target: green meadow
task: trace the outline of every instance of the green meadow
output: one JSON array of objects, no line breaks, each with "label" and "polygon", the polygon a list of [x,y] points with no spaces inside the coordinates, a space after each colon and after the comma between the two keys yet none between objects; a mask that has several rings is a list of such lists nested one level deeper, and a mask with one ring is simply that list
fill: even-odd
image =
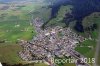
[{"label": "green meadow", "polygon": [[[19,40],[30,40],[32,39],[34,35],[36,35],[35,31],[34,26],[30,24],[32,20],[31,15],[29,14],[30,13],[23,10],[15,9],[17,10],[8,9],[6,10],[0,10],[0,43],[1,41],[0,46],[0,61],[3,62],[7,63],[14,64],[18,63],[22,61],[20,57],[18,56],[18,52],[21,51],[22,48],[17,44],[15,43]],[[6,41],[4,42],[2,44],[2,41]],[[28,8],[27,6],[25,9]]]},{"label": "green meadow", "polygon": [[18,40],[18,39],[29,40],[32,38],[33,34],[35,35],[34,29],[32,28],[34,28],[31,24],[30,26],[31,20],[31,15],[29,15],[29,14],[25,12],[20,10],[16,10],[14,11],[10,9],[9,9],[5,11],[2,11],[1,9],[0,14],[0,40],[4,40],[12,42],[14,41],[14,42]]},{"label": "green meadow", "polygon": [[[18,6],[16,9],[16,7],[13,9],[10,8],[6,10],[0,10],[0,43],[1,41],[0,46],[0,61],[6,63],[13,65],[14,64],[23,63],[23,60],[18,56],[18,52],[22,50],[22,47],[16,42],[19,40],[31,40],[36,34],[34,27],[32,24],[33,19],[37,17],[39,17],[43,19],[43,20],[47,20],[50,18],[47,16],[50,16],[50,9],[46,10],[48,9],[44,7],[44,9],[41,4],[26,4],[23,6]],[[48,65],[42,64],[35,64],[34,66],[46,66]],[[34,65],[29,64],[28,66],[32,66]],[[2,44],[2,41],[6,41],[4,42]],[[47,10],[46,12],[44,11]]]},{"label": "green meadow", "polygon": [[[98,36],[99,34],[98,29],[93,30],[95,31],[85,31],[85,33],[79,33],[82,35],[87,38],[89,38],[86,36],[90,35],[92,39],[93,40],[89,40],[89,39],[81,43],[79,43],[79,45],[74,49],[77,51],[82,54],[88,58],[94,58],[95,56],[96,47],[97,43]],[[85,18],[84,17],[83,24],[84,28],[90,26],[94,23],[98,25],[96,26],[99,27],[100,25],[100,16],[99,15],[100,13],[96,12],[97,13],[94,13],[90,15]],[[87,34],[88,33],[90,34]],[[91,63],[91,65],[92,65],[92,64]]]},{"label": "green meadow", "polygon": [[16,64],[21,62],[22,61],[20,57],[18,56],[18,52],[22,49],[19,45],[15,44],[10,44],[10,42],[8,46],[7,44],[9,43],[6,44],[2,43],[5,45],[0,44],[0,62],[11,64]]}]

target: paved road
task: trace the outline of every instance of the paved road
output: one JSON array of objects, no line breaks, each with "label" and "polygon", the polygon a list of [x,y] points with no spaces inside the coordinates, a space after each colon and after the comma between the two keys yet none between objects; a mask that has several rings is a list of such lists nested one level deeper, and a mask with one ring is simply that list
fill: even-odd
[{"label": "paved road", "polygon": [[99,35],[97,43],[96,51],[95,56],[95,60],[96,64],[95,62],[94,66],[100,66],[100,65],[98,65],[97,61],[98,63],[98,57],[100,57],[99,55],[100,51],[100,26],[99,28]]}]

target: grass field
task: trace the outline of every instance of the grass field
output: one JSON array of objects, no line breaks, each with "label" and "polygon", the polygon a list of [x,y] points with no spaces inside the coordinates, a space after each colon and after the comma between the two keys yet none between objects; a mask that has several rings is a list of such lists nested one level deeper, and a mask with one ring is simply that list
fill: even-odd
[{"label": "grass field", "polygon": [[17,53],[22,49],[19,45],[15,44],[11,44],[7,45],[9,43],[6,44],[2,45],[4,44],[0,44],[0,61],[5,63],[14,64],[22,62],[21,61],[21,59],[19,58]]},{"label": "grass field", "polygon": [[[23,7],[16,9],[16,8],[14,9],[0,10],[0,41],[4,40],[7,42],[3,43],[0,43],[0,62],[4,62],[8,64],[12,64],[11,65],[19,63],[23,63],[22,59],[18,56],[18,52],[21,51],[22,47],[20,47],[17,43],[16,45],[16,41],[19,39],[26,40],[31,40],[36,33],[34,27],[35,26],[30,25],[31,20],[32,22],[32,17],[34,18],[39,17],[43,19],[44,20],[45,20],[49,19],[50,9],[48,9],[48,11],[45,12],[45,10],[47,10],[47,8],[41,8],[43,7],[38,4],[28,4]],[[46,65],[42,63],[43,64],[35,64],[34,66],[48,66]],[[32,66],[34,65],[29,64],[28,66]],[[39,13],[36,13],[37,12]]]},{"label": "grass field", "polygon": [[1,13],[1,14],[0,16],[2,20],[0,20],[0,39],[3,40],[12,41],[16,41],[18,39],[26,39],[30,40],[32,37],[34,33],[34,31],[32,34],[32,30],[33,32],[34,30],[32,25],[30,25],[30,19],[31,21],[30,15],[27,14],[23,12],[21,12],[17,14],[16,13],[14,14],[15,11],[9,11]]},{"label": "grass field", "polygon": [[83,42],[79,45],[81,46],[77,46],[75,49],[75,50],[88,57],[89,57],[93,58],[95,53],[95,51],[94,53],[97,42],[94,40],[87,40]]},{"label": "grass field", "polygon": [[16,41],[19,39],[26,40],[31,40],[35,34],[36,34],[34,30],[34,26],[30,25],[31,19],[31,15],[28,14],[28,12],[20,10],[14,10],[16,11],[9,9],[8,10],[4,11],[6,10],[2,11],[4,10],[0,10],[0,41],[4,40],[7,42],[3,43],[0,43],[0,62],[4,62],[9,64],[13,64],[20,63],[22,61],[20,57],[18,56],[18,52],[21,51],[22,48],[17,44],[16,45]]},{"label": "grass field", "polygon": [[[92,57],[90,58],[94,57],[96,45],[97,43],[96,39],[98,39],[98,29],[97,29],[93,31],[90,31],[90,34],[93,40],[87,40],[81,43],[80,46],[76,47],[76,50],[84,55],[88,57]],[[85,18],[84,17],[83,24],[84,28],[90,26],[88,25],[93,25],[91,24],[96,23],[99,27],[100,25],[100,17],[98,12],[94,13],[90,15]],[[81,34],[84,36],[88,36],[86,34],[86,32]],[[87,37],[87,38],[88,38],[89,37]],[[81,46],[83,47],[80,47]],[[90,46],[90,47],[89,48],[89,46]]]},{"label": "grass field", "polygon": [[[83,55],[88,58],[94,58],[95,56],[96,46],[97,42],[94,40],[87,40],[83,42],[81,44],[75,48],[75,50],[82,54]],[[91,63],[90,63],[91,65],[93,64]]]},{"label": "grass field", "polygon": [[85,54],[89,52],[91,49],[87,47],[77,47],[76,50],[77,51],[81,53],[81,54]]},{"label": "grass field", "polygon": [[96,45],[96,41],[94,40],[87,40],[82,43],[80,44],[83,46],[87,46],[85,47],[90,46],[91,46],[95,47]]}]

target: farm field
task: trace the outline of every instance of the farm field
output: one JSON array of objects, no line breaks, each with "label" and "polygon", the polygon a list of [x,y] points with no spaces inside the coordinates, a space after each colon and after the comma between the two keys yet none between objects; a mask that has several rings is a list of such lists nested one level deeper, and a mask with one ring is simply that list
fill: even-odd
[{"label": "farm field", "polygon": [[[95,56],[96,47],[97,43],[97,41],[99,33],[97,28],[96,30],[88,32],[87,32],[86,30],[84,34],[80,34],[87,38],[88,35],[90,34],[92,39],[93,40],[87,40],[79,44],[75,49],[75,50],[79,52],[88,58],[94,58]],[[91,15],[86,17],[85,19],[84,17],[83,24],[84,28],[87,28],[85,27],[90,26],[94,23],[98,25],[96,26],[100,26],[100,17],[98,12],[92,14]],[[90,33],[89,34],[88,34],[86,33]],[[92,65],[92,64],[91,63],[91,65]]]},{"label": "farm field", "polygon": [[19,45],[15,44],[11,44],[7,45],[8,43],[4,45],[0,44],[0,61],[3,63],[16,64],[21,62],[22,61],[21,58],[18,57],[18,52],[22,49]]},{"label": "farm field", "polygon": [[[18,52],[21,51],[22,48],[17,44],[15,43],[19,40],[30,40],[32,39],[34,35],[36,35],[35,31],[34,26],[30,24],[31,22],[31,15],[29,14],[30,13],[23,10],[24,9],[20,10],[19,9],[13,10],[9,8],[10,9],[4,10],[0,10],[0,61],[11,64],[15,64],[20,62],[22,61],[20,57],[18,56]],[[26,6],[26,8],[30,8],[28,7]]]},{"label": "farm field", "polygon": [[[39,17],[43,19],[44,21],[49,19],[48,15],[49,17],[50,15],[50,9],[45,8],[41,8],[43,7],[38,5],[40,4],[36,5],[38,4],[29,4],[31,3],[23,5],[17,4],[18,5],[12,8],[13,7],[11,7],[5,10],[0,10],[0,43],[1,41],[0,46],[0,61],[4,63],[7,63],[12,65],[14,64],[23,63],[23,60],[18,56],[18,52],[22,50],[22,47],[19,46],[17,42],[19,40],[31,40],[36,34],[34,27],[32,24],[33,19],[37,17]],[[35,64],[35,66],[46,66],[48,65],[42,64]],[[28,66],[32,66],[30,63]],[[47,11],[45,13],[45,10],[47,10]],[[3,7],[5,5],[4,3]]]}]

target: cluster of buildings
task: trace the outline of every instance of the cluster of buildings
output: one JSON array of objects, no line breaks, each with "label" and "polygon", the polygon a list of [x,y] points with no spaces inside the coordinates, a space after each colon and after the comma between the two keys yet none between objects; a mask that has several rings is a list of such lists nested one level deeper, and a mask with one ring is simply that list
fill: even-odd
[{"label": "cluster of buildings", "polygon": [[23,50],[19,52],[19,56],[24,60],[26,61],[30,61],[41,60],[49,62],[51,58],[54,58],[55,56],[60,57],[66,56],[70,56],[69,52],[68,54],[69,49],[74,49],[77,45],[79,42],[83,42],[85,39],[85,38],[79,35],[78,35],[69,28],[65,28],[58,26],[57,26],[50,28],[42,30],[40,29],[42,28],[40,28],[42,24],[43,24],[39,18],[36,18],[33,22],[34,25],[37,33],[38,34],[34,37],[33,38],[31,41],[27,41],[21,40],[19,44],[23,47]]}]

